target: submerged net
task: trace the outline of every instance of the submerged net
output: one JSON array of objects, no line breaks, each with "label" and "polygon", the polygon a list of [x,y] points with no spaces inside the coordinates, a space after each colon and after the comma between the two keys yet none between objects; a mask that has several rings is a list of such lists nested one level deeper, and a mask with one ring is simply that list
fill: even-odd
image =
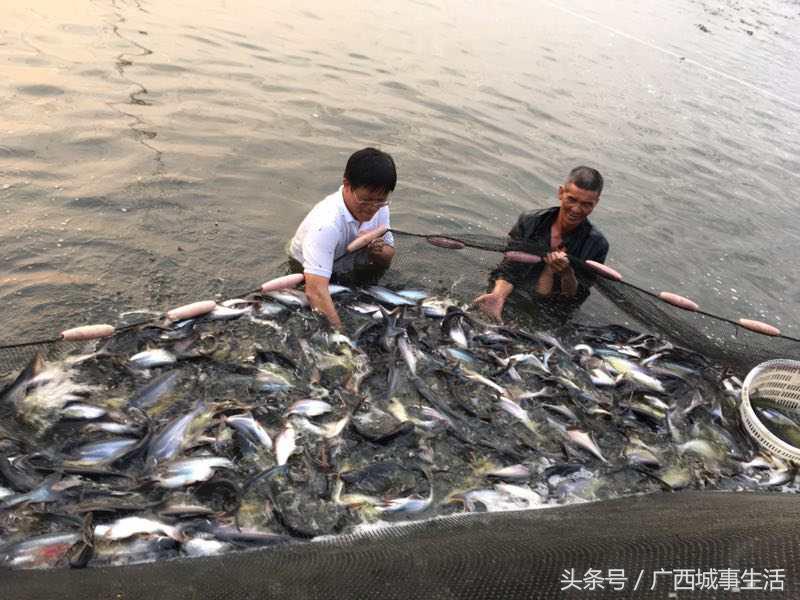
[{"label": "submerged net", "polygon": [[[773,335],[756,332],[726,316],[709,313],[698,309],[688,310],[661,299],[659,295],[628,281],[605,276],[580,259],[571,255],[570,262],[580,283],[600,293],[627,317],[634,318],[650,331],[664,336],[674,343],[702,354],[719,365],[743,373],[763,361],[778,358],[800,358],[800,339],[778,333]],[[420,234],[394,230],[402,261],[415,261],[413,254],[425,255],[429,264],[432,252],[449,254],[436,264],[447,264],[445,279],[465,278],[473,284],[472,293],[480,293],[492,287],[480,289],[500,260],[508,260],[503,253],[516,252],[542,257],[548,250],[544,243],[534,243],[488,235],[462,234]],[[534,316],[534,321],[527,320],[526,325],[553,326],[553,311],[548,311],[556,302],[538,300],[531,292],[535,281],[526,282],[528,289],[515,290],[507,305],[509,309],[503,316],[517,319]],[[556,317],[555,322],[580,319],[581,315],[575,311],[566,311]]]}]

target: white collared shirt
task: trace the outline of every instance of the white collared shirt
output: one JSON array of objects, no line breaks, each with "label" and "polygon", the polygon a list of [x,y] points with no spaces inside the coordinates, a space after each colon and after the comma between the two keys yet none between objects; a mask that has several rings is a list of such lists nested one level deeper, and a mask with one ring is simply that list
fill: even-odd
[{"label": "white collared shirt", "polygon": [[[390,226],[388,206],[382,208],[368,221],[359,223],[346,207],[341,188],[314,206],[299,226],[290,244],[289,252],[292,257],[303,265],[303,272],[330,278],[333,272],[347,272],[353,269],[354,256],[345,256],[347,245],[357,237],[359,233],[382,226]],[[388,232],[382,237],[385,243],[394,246],[392,233]]]}]

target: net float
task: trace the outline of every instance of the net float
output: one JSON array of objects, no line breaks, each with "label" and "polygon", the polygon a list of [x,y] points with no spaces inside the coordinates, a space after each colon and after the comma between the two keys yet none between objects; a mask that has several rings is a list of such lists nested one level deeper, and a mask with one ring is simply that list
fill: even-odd
[{"label": "net float", "polygon": [[111,336],[115,330],[113,325],[103,324],[90,325],[82,326],[65,330],[60,333],[61,339],[65,341],[82,341],[102,338]]},{"label": "net float", "polygon": [[383,236],[389,229],[387,226],[381,226],[374,229],[363,232],[346,246],[346,250],[350,253],[354,252],[366,246],[371,242],[376,239]]},{"label": "net float", "polygon": [[779,329],[769,324],[760,321],[742,318],[736,322],[741,326],[749,330],[759,333],[771,336],[778,336],[782,334]]},{"label": "net float", "polygon": [[200,301],[178,307],[167,311],[166,316],[170,321],[176,321],[198,317],[209,313],[215,309],[217,303],[212,300],[205,301]]},{"label": "net float", "polygon": [[441,248],[450,249],[462,249],[466,246],[464,243],[458,240],[441,236],[430,236],[425,239],[433,245]]},{"label": "net float", "polygon": [[699,306],[697,303],[683,296],[669,292],[663,291],[658,294],[658,297],[666,302],[685,310],[692,311],[698,310]]},{"label": "net float", "polygon": [[534,264],[540,263],[542,259],[540,256],[520,251],[504,251],[504,257],[510,261],[523,263]]},{"label": "net float", "polygon": [[276,291],[285,289],[294,288],[304,282],[304,273],[295,273],[270,280],[262,284],[260,288],[262,293],[266,293],[272,291]]},{"label": "net float", "polygon": [[619,272],[614,269],[603,264],[592,260],[586,260],[585,264],[598,273],[603,276],[609,279],[617,281],[622,281],[623,277]]}]

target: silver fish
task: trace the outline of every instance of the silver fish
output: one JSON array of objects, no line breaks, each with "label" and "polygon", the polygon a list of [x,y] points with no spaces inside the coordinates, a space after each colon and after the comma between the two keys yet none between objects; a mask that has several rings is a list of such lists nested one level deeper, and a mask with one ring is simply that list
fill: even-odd
[{"label": "silver fish", "polygon": [[278,303],[268,302],[264,302],[260,303],[256,312],[259,316],[273,317],[285,312],[286,308],[285,306]]},{"label": "silver fish", "polygon": [[310,306],[307,296],[301,291],[289,289],[291,290],[270,291],[266,295],[275,300],[287,306],[297,308],[306,308]]},{"label": "silver fish", "polygon": [[328,284],[328,291],[331,296],[333,296],[345,293],[350,293],[352,290],[348,287],[340,285],[334,284]]},{"label": "silver fish", "polygon": [[291,423],[287,423],[282,431],[278,435],[275,441],[275,451],[277,463],[280,466],[286,464],[289,458],[297,448],[296,443],[296,433],[294,428]]},{"label": "silver fish", "polygon": [[413,496],[392,499],[375,506],[376,511],[383,514],[390,513],[417,513],[428,509],[433,502],[434,496],[434,490],[431,484],[428,498],[421,498]]},{"label": "silver fish", "polygon": [[81,539],[80,533],[57,533],[37,536],[29,538],[21,542],[4,545],[0,548],[0,565],[12,569],[31,569],[57,566],[63,559],[72,546]]},{"label": "silver fish", "polygon": [[140,441],[138,438],[123,437],[119,438],[86,444],[79,447],[73,453],[74,458],[68,459],[70,464],[85,466],[100,466],[110,464],[121,458],[136,448]]},{"label": "silver fish", "polygon": [[170,352],[162,349],[155,349],[141,352],[130,357],[129,362],[132,367],[142,369],[159,367],[173,364],[177,362],[177,357]]},{"label": "silver fish", "polygon": [[423,290],[406,289],[408,290],[398,290],[397,294],[404,298],[417,302],[424,300],[428,298],[429,294]]},{"label": "silver fish", "polygon": [[364,291],[377,300],[382,303],[394,306],[414,306],[416,303],[384,287],[378,286],[368,286]]},{"label": "silver fish", "polygon": [[229,425],[238,431],[253,443],[258,444],[271,451],[273,445],[270,436],[257,420],[255,420],[251,414],[247,413],[246,414],[234,415],[225,418],[225,423]]},{"label": "silver fish", "polygon": [[83,420],[91,420],[100,418],[106,415],[107,411],[103,408],[92,405],[81,403],[71,403],[62,409],[61,414],[62,418],[66,419]]},{"label": "silver fish", "polygon": [[234,464],[226,458],[210,456],[199,456],[172,462],[167,464],[160,468],[153,478],[160,486],[169,489],[183,487],[195,483],[208,480],[212,477],[217,469],[235,469]]},{"label": "silver fish", "polygon": [[150,441],[147,454],[147,463],[151,465],[171,460],[181,451],[186,442],[185,437],[193,420],[207,410],[205,403],[199,402],[195,408],[190,412],[174,419],[165,425]]},{"label": "silver fish", "polygon": [[503,410],[507,412],[515,418],[522,422],[525,427],[535,434],[539,435],[539,431],[536,425],[530,418],[526,411],[516,403],[505,397],[501,397],[498,402]]},{"label": "silver fish", "polygon": [[150,534],[161,534],[169,537],[179,542],[184,540],[185,538],[178,528],[155,520],[134,516],[119,519],[109,524],[100,525],[96,525],[94,529],[94,534],[95,538],[103,540],[120,540],[139,535]]},{"label": "silver fish", "polygon": [[567,429],[567,436],[570,441],[577,446],[589,452],[602,461],[607,463],[608,462],[602,453],[598,445],[595,443],[590,434],[578,429]]},{"label": "silver fish", "polygon": [[152,407],[163,397],[171,393],[175,388],[177,384],[179,376],[178,371],[169,371],[160,375],[138,391],[129,404],[134,407],[142,409],[146,409]]},{"label": "silver fish", "polygon": [[347,307],[359,313],[364,314],[369,314],[380,313],[381,309],[379,305],[375,304],[359,303],[348,304]]},{"label": "silver fish", "polygon": [[253,309],[252,305],[248,305],[242,308],[233,308],[219,305],[214,308],[214,310],[205,316],[205,319],[214,321],[225,320],[230,320],[239,318],[244,315],[252,313]]},{"label": "silver fish", "polygon": [[412,375],[416,376],[417,357],[405,331],[403,334],[397,337],[397,346],[402,356]]},{"label": "silver fish", "polygon": [[493,469],[486,472],[486,476],[498,479],[509,480],[529,480],[532,472],[528,466],[521,464],[517,464],[506,467]]},{"label": "silver fish", "polygon": [[331,412],[333,407],[328,403],[324,401],[311,399],[297,401],[290,406],[286,414],[287,416],[294,414],[302,415],[308,417],[314,417]]}]

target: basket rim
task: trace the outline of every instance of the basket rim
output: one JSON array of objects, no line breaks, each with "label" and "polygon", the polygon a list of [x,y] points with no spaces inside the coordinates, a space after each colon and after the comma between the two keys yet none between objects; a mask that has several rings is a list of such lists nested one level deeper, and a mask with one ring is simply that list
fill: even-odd
[{"label": "basket rim", "polygon": [[[774,434],[766,427],[755,413],[750,400],[750,389],[755,379],[769,369],[793,369],[800,375],[800,361],[788,359],[774,359],[759,364],[750,371],[742,384],[740,395],[740,413],[746,430],[760,446],[769,452],[795,463],[800,463],[800,448],[791,445]],[[786,400],[796,408],[800,408],[800,400]]]}]

